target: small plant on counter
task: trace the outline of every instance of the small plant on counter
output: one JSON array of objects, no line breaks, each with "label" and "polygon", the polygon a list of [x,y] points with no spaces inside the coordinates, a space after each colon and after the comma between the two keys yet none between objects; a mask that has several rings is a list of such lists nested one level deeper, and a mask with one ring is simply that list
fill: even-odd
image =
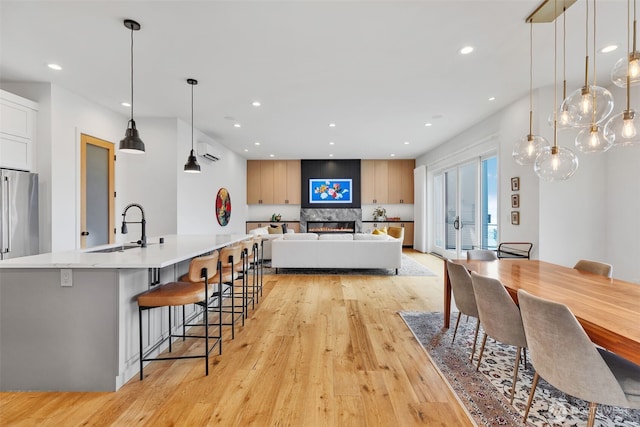
[{"label": "small plant on counter", "polygon": [[272,214],[271,221],[276,222],[280,222],[281,220],[281,214],[274,214],[276,213]]},{"label": "small plant on counter", "polygon": [[373,219],[376,221],[386,220],[386,209],[381,207],[377,207],[373,212]]}]

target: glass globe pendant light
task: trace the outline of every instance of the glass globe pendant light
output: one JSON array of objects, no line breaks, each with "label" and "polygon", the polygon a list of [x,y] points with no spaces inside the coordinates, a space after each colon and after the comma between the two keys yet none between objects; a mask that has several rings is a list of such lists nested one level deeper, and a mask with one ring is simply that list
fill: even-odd
[{"label": "glass globe pendant light", "polygon": [[[551,113],[548,118],[548,123],[552,128],[554,125],[554,121],[557,117],[556,125],[558,130],[572,129],[571,119],[567,106],[562,103],[560,110],[556,113]],[[566,7],[563,7],[563,95],[562,100],[566,99],[566,90],[567,86],[566,77]]]},{"label": "glass globe pendant light", "polygon": [[[597,104],[598,100],[594,96],[591,112],[591,122],[589,127],[581,130],[576,137],[575,142],[576,147],[583,153],[599,153],[607,151],[612,145],[610,138],[606,138],[603,132],[603,128],[596,119]],[[595,61],[596,29],[596,0],[593,0],[594,9],[593,18],[593,25],[594,29],[593,34],[594,38],[593,42],[594,54],[594,82],[593,87],[596,87],[596,65]],[[613,108],[613,103],[611,103],[611,108]]]},{"label": "glass globe pendant light", "polygon": [[[571,125],[578,128],[590,127],[592,123],[598,124],[604,121],[611,113],[614,106],[612,93],[606,89],[595,84],[595,76],[593,85],[589,85],[588,72],[589,65],[588,46],[588,0],[586,2],[586,18],[587,16],[586,34],[585,85],[581,88],[576,90],[567,97],[562,104],[561,109],[566,108],[569,113]],[[594,12],[594,77],[595,75],[595,10]]]},{"label": "glass globe pendant light", "polygon": [[120,151],[129,153],[140,154],[145,152],[145,147],[143,142],[140,138],[133,116],[133,107],[134,109],[133,97],[133,32],[140,30],[141,26],[138,22],[128,19],[124,20],[125,27],[131,30],[131,104],[131,118],[128,123],[128,127],[124,138],[120,141],[119,146]]},{"label": "glass globe pendant light", "polygon": [[[627,62],[628,72],[626,78],[627,82],[626,87],[626,108],[620,113],[612,117],[605,125],[605,135],[615,146],[627,146],[640,145],[640,132],[638,132],[638,126],[636,112],[630,108],[630,88],[633,86],[631,72],[631,62]],[[635,16],[634,18],[634,51],[635,49]],[[630,15],[629,8],[630,0],[628,0],[628,11]],[[635,0],[634,1],[634,14],[635,12]]]},{"label": "glass globe pendant light", "polygon": [[184,171],[188,173],[200,173],[201,169],[200,165],[198,164],[194,149],[194,126],[193,113],[194,109],[193,105],[193,87],[198,84],[197,80],[189,78],[187,82],[191,87],[191,150],[189,155],[188,160],[184,167]]},{"label": "glass globe pendant light", "polygon": [[[640,82],[640,53],[636,48],[636,1],[634,0],[633,40],[633,50],[626,49],[629,51],[628,55],[618,60],[612,69],[611,76],[612,82],[619,87],[637,86]],[[628,15],[630,16],[630,9],[629,5],[630,1],[628,1]],[[629,37],[629,25],[627,21],[628,33]]]},{"label": "glass globe pendant light", "polygon": [[[578,166],[578,159],[571,149],[565,148],[560,148],[557,143],[557,135],[558,131],[557,124],[557,118],[554,116],[554,137],[552,146],[544,149],[540,155],[536,158],[534,165],[534,170],[540,179],[548,182],[552,182],[566,180],[573,176],[577,170]],[[554,22],[554,115],[557,111],[557,18]],[[554,1],[557,7],[557,0]]]},{"label": "glass globe pendant light", "polygon": [[549,144],[547,140],[541,136],[533,134],[532,129],[533,110],[532,103],[532,94],[533,46],[532,38],[533,26],[533,21],[530,21],[530,80],[529,103],[530,108],[529,115],[529,133],[525,136],[519,139],[515,143],[512,154],[515,161],[520,165],[529,165],[534,163],[538,155],[542,152],[544,148],[548,148]]}]

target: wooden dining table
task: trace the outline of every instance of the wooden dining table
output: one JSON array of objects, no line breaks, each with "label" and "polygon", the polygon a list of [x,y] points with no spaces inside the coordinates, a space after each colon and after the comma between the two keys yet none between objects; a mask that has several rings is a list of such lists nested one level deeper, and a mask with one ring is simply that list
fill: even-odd
[{"label": "wooden dining table", "polygon": [[[534,295],[567,305],[593,342],[635,363],[640,365],[640,285],[581,271],[575,269],[537,260],[513,259],[501,259],[494,261],[478,261],[456,260],[455,262],[464,266],[470,271],[500,280],[517,304],[517,290],[522,289]],[[451,286],[445,262],[444,275],[444,328],[450,327],[451,301]]]}]

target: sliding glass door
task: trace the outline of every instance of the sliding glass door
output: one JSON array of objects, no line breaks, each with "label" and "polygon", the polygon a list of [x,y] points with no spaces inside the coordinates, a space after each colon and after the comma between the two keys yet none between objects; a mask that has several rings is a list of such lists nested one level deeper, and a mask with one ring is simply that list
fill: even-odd
[{"label": "sliding glass door", "polygon": [[433,242],[434,251],[445,257],[454,259],[465,258],[467,250],[484,247],[495,247],[497,239],[497,180],[496,169],[497,160],[494,156],[486,159],[479,158],[448,168],[434,175],[433,188]]}]

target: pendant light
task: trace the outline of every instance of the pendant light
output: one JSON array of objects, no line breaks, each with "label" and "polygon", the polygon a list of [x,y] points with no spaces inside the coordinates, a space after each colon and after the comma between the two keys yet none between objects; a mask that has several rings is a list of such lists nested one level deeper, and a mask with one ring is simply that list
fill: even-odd
[{"label": "pendant light", "polygon": [[189,155],[188,160],[184,167],[184,171],[188,173],[200,173],[201,169],[198,163],[195,155],[194,146],[194,126],[193,113],[194,109],[193,96],[193,87],[198,84],[197,80],[189,78],[191,79],[187,79],[187,83],[191,86],[191,150]]},{"label": "pendant light", "polygon": [[[612,117],[605,126],[605,134],[614,145],[621,145],[625,146],[640,145],[640,134],[638,131],[638,119],[634,110],[630,106],[630,89],[633,84],[632,70],[631,61],[626,62],[628,69],[626,80],[626,108],[620,113]],[[629,58],[635,53],[635,0],[634,1],[634,52],[630,53]],[[628,10],[627,29],[629,34],[630,0],[628,0]]]},{"label": "pendant light", "polygon": [[[604,121],[611,113],[613,109],[613,96],[608,90],[595,84],[595,77],[593,85],[589,85],[588,72],[589,65],[588,46],[588,17],[589,19],[588,6],[588,0],[586,2],[586,36],[585,83],[583,87],[575,91],[564,100],[562,107],[568,109],[570,116],[570,121],[573,127],[582,128],[588,127],[591,128],[592,124],[598,124]],[[595,12],[594,14],[594,77],[595,75]]]},{"label": "pendant light", "polygon": [[[605,126],[599,125],[599,121],[596,118],[597,105],[598,100],[594,97],[592,101],[593,105],[591,111],[591,121],[589,126],[579,132],[575,139],[575,145],[582,153],[601,153],[607,151],[612,145],[610,138],[606,138],[603,132]],[[596,42],[596,0],[593,0],[593,28],[594,72],[593,87],[597,87],[596,82],[596,63],[595,58],[596,54],[595,50]],[[611,111],[613,108],[613,101],[611,104]]]},{"label": "pendant light", "polygon": [[[559,147],[557,143],[557,135],[558,131],[557,122],[557,117],[554,117],[554,131],[553,145],[549,148],[544,149],[542,153],[537,157],[534,166],[534,171],[544,181],[550,182],[566,180],[575,174],[578,167],[578,159],[571,149]],[[557,18],[554,22],[554,116],[557,114]],[[555,5],[557,8],[557,0],[554,0]]]},{"label": "pendant light", "polygon": [[128,123],[128,127],[126,131],[125,138],[120,141],[119,150],[124,152],[141,154],[145,152],[145,147],[143,141],[140,139],[133,116],[133,107],[134,109],[133,95],[133,32],[140,30],[141,26],[138,22],[128,19],[124,20],[125,27],[131,30],[131,108],[131,118]]},{"label": "pendant light", "polygon": [[[559,111],[555,114],[553,113],[549,115],[548,123],[552,128],[554,125],[554,118],[557,117],[556,126],[558,130],[564,130],[573,128],[570,118],[568,108],[563,102]],[[562,12],[563,20],[563,94],[562,99],[565,100],[567,95],[566,91],[567,87],[566,74],[566,7],[563,7],[563,14]]]},{"label": "pendant light", "polygon": [[534,135],[532,131],[533,110],[532,101],[533,59],[533,21],[530,21],[530,76],[529,104],[530,108],[529,115],[529,133],[525,136],[521,138],[515,143],[512,154],[515,161],[520,165],[529,165],[534,163],[537,157],[544,149],[549,147],[548,141],[543,137],[538,135]]},{"label": "pendant light", "polygon": [[[620,87],[634,86],[640,83],[640,53],[636,48],[636,1],[634,0],[633,38],[633,50],[627,49],[629,51],[628,56],[619,59],[614,66],[612,70],[611,77],[613,83]],[[629,39],[629,28],[628,19],[627,23],[628,35]],[[629,6],[629,0],[628,3],[628,16],[630,15]]]}]

